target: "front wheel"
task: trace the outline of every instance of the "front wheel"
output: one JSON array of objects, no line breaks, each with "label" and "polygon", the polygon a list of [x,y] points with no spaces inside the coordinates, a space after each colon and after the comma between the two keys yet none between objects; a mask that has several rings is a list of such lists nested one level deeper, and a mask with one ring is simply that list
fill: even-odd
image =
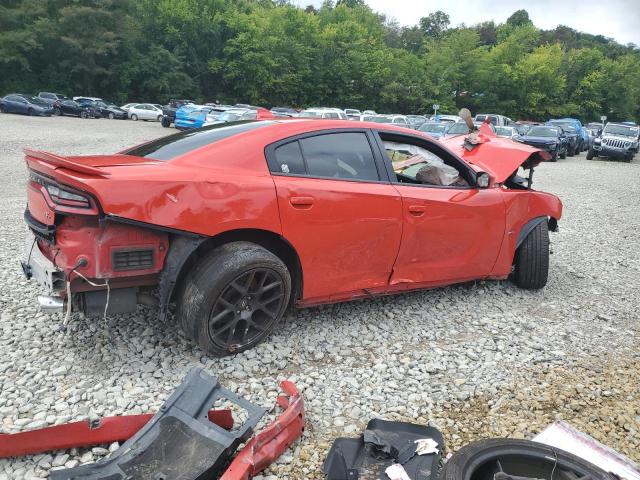
[{"label": "front wheel", "polygon": [[170,127],[171,123],[171,121],[168,117],[164,116],[163,116],[161,120],[161,125],[166,128]]},{"label": "front wheel", "polygon": [[136,121],[138,120],[138,116],[135,114],[133,114],[130,116],[131,120]]},{"label": "front wheel", "polygon": [[111,112],[108,114],[108,118],[112,120],[116,117],[115,116],[113,112]]},{"label": "front wheel", "polygon": [[562,159],[566,159],[567,155],[567,153],[566,149],[560,154],[560,158]]},{"label": "front wheel", "polygon": [[60,116],[62,112],[61,111],[59,108],[54,108],[53,113],[54,116]]},{"label": "front wheel", "polygon": [[595,154],[595,150],[591,147],[590,147],[587,153],[586,158],[588,160],[590,160],[594,158]]},{"label": "front wheel", "polygon": [[216,356],[222,356],[237,353],[253,347],[269,335],[275,328],[283,316],[288,305],[291,293],[291,278],[287,267],[277,256],[260,246],[249,242],[232,242],[216,249],[203,259],[187,277],[178,307],[177,315],[186,335],[197,342],[203,349]]},{"label": "front wheel", "polygon": [[513,279],[516,285],[524,289],[539,289],[545,286],[548,278],[549,260],[550,249],[549,244],[548,224],[546,218],[536,226],[527,236],[517,250],[515,256]]}]

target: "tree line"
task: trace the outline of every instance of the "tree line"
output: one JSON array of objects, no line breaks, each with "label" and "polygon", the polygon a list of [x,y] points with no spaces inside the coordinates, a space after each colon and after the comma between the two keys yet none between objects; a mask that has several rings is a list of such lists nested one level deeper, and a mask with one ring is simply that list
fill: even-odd
[{"label": "tree line", "polygon": [[634,45],[622,45],[609,38],[579,32],[563,26],[547,31],[535,28],[525,10],[516,11],[503,25],[492,22],[452,27],[447,13],[436,11],[412,26],[403,26],[370,9],[363,0],[325,1],[320,8],[299,8],[284,0],[3,0],[0,11],[0,95],[12,92],[31,93],[43,90],[72,94],[97,96],[116,101],[165,101],[171,98],[190,98],[200,101],[239,102],[270,106],[335,106],[375,110],[383,112],[424,113],[439,103],[442,114],[466,107],[475,112],[502,113],[516,119],[542,120],[550,117],[571,116],[590,121],[606,115],[613,120],[640,119],[640,50]]}]

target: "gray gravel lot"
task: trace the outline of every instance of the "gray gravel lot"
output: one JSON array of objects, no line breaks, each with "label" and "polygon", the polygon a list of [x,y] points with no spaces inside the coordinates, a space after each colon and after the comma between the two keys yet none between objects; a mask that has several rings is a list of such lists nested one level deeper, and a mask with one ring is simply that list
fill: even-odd
[{"label": "gray gravel lot", "polygon": [[[136,314],[109,318],[107,322],[74,317],[66,334],[59,331],[61,319],[40,313],[34,302],[40,288],[24,280],[18,263],[23,249],[25,193],[25,170],[21,149],[28,146],[63,154],[111,153],[130,145],[173,132],[155,123],[67,118],[37,118],[0,114],[0,219],[0,406],[1,432],[15,432],[87,417],[155,411],[192,365],[202,365],[231,389],[264,406],[273,405],[279,379],[293,379],[305,394],[309,423],[303,439],[264,474],[268,478],[321,478],[320,465],[334,436],[355,436],[372,416],[433,423],[443,429],[451,451],[470,439],[501,435],[529,437],[555,419],[563,418],[640,462],[640,360],[638,314],[640,303],[640,167],[638,159],[631,164],[585,160],[584,155],[541,166],[536,173],[535,187],[559,195],[566,206],[559,233],[554,234],[549,286],[539,292],[522,291],[508,282],[487,282],[299,311],[288,317],[276,334],[255,349],[227,359],[209,358],[184,338],[173,321],[159,322],[152,311],[141,307]],[[68,451],[0,461],[0,480],[45,477],[51,467],[91,462],[109,451],[102,449]]]}]

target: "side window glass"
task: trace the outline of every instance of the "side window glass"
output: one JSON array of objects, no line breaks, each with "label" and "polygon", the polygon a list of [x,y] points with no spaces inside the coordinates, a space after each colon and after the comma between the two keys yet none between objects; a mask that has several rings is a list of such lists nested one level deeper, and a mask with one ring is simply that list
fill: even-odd
[{"label": "side window glass", "polygon": [[398,182],[434,186],[465,187],[469,186],[468,182],[462,177],[456,168],[448,164],[439,156],[427,149],[415,144],[389,141],[382,138],[387,156],[390,160]]},{"label": "side window glass", "polygon": [[296,174],[305,174],[306,172],[304,162],[300,148],[299,142],[295,141],[281,146],[275,149],[275,154],[276,166],[271,168],[275,173]]},{"label": "side window glass", "polygon": [[305,138],[300,141],[301,146],[307,165],[309,175],[314,176],[371,181],[378,181],[379,177],[370,145],[365,133],[337,133],[335,134],[328,134]]}]

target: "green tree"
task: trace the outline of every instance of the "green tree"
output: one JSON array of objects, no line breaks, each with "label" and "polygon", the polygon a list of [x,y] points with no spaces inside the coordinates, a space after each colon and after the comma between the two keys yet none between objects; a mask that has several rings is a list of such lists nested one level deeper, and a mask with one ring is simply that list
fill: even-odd
[{"label": "green tree", "polygon": [[443,36],[450,24],[450,17],[444,12],[439,10],[430,14],[426,17],[422,17],[419,22],[420,27],[426,37],[439,38]]}]

